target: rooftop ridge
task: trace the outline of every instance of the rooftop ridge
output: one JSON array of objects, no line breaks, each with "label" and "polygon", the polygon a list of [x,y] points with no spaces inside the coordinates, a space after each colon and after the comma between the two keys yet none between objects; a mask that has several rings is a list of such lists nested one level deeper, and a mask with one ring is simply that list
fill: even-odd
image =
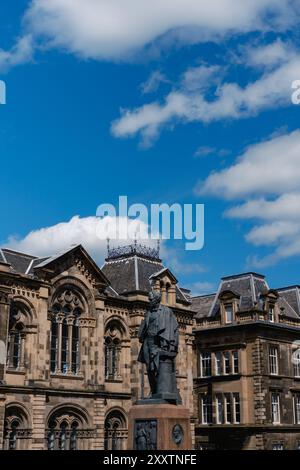
[{"label": "rooftop ridge", "polygon": [[294,285],[286,286],[284,287],[276,288],[273,290],[280,291],[287,290],[300,289],[300,285],[296,284]]},{"label": "rooftop ridge", "polygon": [[39,259],[40,257],[26,253],[15,250],[8,248],[4,248],[6,247],[2,248],[1,249],[2,252],[7,252],[12,254],[21,255],[21,256],[33,259]]},{"label": "rooftop ridge", "polygon": [[247,272],[243,273],[226,276],[221,277],[221,280],[236,279],[243,277],[251,277],[251,276],[262,279],[265,279],[265,275],[260,274],[255,272]]}]

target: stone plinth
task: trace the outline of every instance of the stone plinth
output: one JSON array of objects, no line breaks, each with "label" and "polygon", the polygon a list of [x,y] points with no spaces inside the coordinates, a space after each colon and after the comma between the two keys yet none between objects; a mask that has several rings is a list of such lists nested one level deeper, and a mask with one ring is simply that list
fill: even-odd
[{"label": "stone plinth", "polygon": [[155,404],[149,403],[150,399],[147,404],[139,404],[132,407],[129,413],[129,423],[128,450],[192,450],[189,410],[182,405],[162,404]]}]

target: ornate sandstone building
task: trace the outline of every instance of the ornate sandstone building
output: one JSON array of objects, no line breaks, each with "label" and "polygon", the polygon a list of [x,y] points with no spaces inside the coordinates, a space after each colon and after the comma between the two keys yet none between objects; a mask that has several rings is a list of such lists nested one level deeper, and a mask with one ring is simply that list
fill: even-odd
[{"label": "ornate sandstone building", "polygon": [[5,249],[0,251],[0,446],[4,449],[59,449],[63,450],[88,449],[126,449],[127,433],[127,415],[130,407],[142,393],[146,396],[148,392],[146,372],[137,360],[139,346],[137,332],[147,306],[150,284],[162,292],[162,303],[171,307],[176,314],[180,329],[179,356],[177,363],[177,379],[184,404],[192,410],[192,340],[193,314],[187,292],[180,289],[174,276],[162,263],[157,250],[136,244],[109,251],[104,265],[101,270],[80,245],[56,256],[43,259]]},{"label": "ornate sandstone building", "polygon": [[137,333],[148,303],[148,294],[151,285],[162,293],[162,303],[172,308],[179,324],[179,350],[176,375],[184,405],[189,408],[195,449],[300,449],[300,355],[298,350],[300,338],[300,287],[271,290],[263,276],[251,273],[223,278],[216,294],[191,298],[188,291],[179,287],[175,277],[161,262],[158,250],[135,244],[109,251],[101,270],[81,245],[55,256],[43,259],[6,249],[0,250],[0,448],[5,449],[57,449],[64,450],[87,449],[125,449],[127,444],[129,407],[149,392],[146,372],[137,360],[139,345]]}]

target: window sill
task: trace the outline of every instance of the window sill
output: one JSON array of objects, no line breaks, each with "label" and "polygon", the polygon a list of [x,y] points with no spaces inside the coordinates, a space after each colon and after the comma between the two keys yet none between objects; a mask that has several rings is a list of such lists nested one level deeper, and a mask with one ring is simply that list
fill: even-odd
[{"label": "window sill", "polygon": [[83,380],[84,378],[83,374],[77,374],[67,373],[65,374],[61,373],[57,372],[59,373],[51,373],[50,376],[52,378],[57,378],[62,379],[60,378],[67,379]]},{"label": "window sill", "polygon": [[25,368],[18,369],[10,368],[6,368],[6,373],[20,375],[25,375],[26,373],[26,372]]},{"label": "window sill", "polygon": [[123,381],[124,380],[120,377],[118,378],[105,378],[105,382],[110,383],[122,383]]},{"label": "window sill", "polygon": [[240,372],[238,373],[233,373],[216,375],[204,376],[200,376],[196,377],[196,379],[201,380],[216,379],[221,381],[223,380],[230,379],[234,379],[242,377]]}]

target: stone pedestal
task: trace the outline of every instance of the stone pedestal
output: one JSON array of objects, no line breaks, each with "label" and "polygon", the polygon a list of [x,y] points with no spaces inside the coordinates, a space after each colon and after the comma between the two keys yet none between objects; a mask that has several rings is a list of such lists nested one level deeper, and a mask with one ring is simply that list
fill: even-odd
[{"label": "stone pedestal", "polygon": [[132,407],[129,413],[129,423],[128,450],[192,450],[189,410],[182,405],[162,404],[149,403],[150,399],[147,404],[139,404]]}]

